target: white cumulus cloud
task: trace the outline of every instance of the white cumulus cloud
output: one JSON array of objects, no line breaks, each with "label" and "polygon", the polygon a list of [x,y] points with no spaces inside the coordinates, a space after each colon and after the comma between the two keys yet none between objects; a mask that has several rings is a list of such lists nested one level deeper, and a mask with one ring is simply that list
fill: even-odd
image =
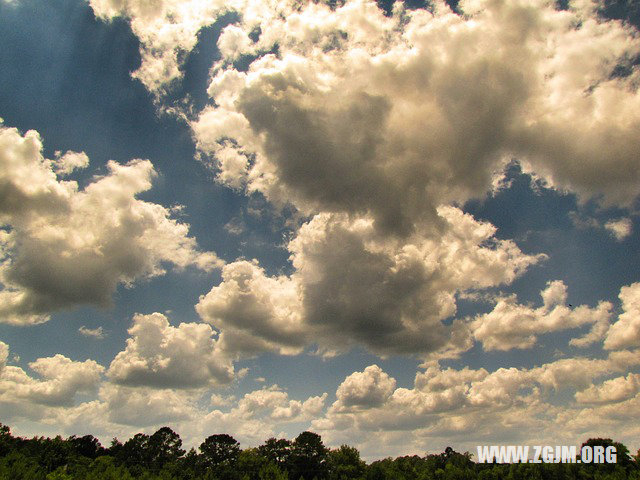
[{"label": "white cumulus cloud", "polygon": [[224,348],[234,353],[255,353],[266,351],[294,354],[315,343],[326,354],[343,351],[354,345],[363,345],[375,353],[419,353],[425,355],[454,343],[457,347],[470,348],[469,333],[456,322],[451,328],[440,322],[456,313],[455,294],[460,291],[508,284],[543,257],[523,254],[513,242],[495,239],[493,225],[476,221],[456,208],[442,207],[438,211],[443,230],[437,235],[422,231],[402,240],[381,235],[375,228],[373,219],[351,219],[345,215],[320,214],[301,227],[288,246],[295,271],[292,275],[268,276],[255,262],[239,261],[224,266],[222,283],[201,298],[196,308],[202,319],[221,330],[221,341]]},{"label": "white cumulus cloud", "polygon": [[573,308],[566,305],[567,293],[565,284],[560,281],[553,281],[540,293],[544,304],[538,308],[518,304],[515,295],[500,298],[492,311],[486,314],[478,315],[469,325],[475,339],[481,341],[485,350],[510,350],[516,348],[532,348],[541,334],[577,328],[586,325],[592,325],[592,329],[585,336],[571,340],[571,344],[583,347],[602,339],[607,331],[613,307],[610,302],[601,302],[595,309],[584,305]]},{"label": "white cumulus cloud", "polygon": [[53,311],[87,303],[102,306],[109,305],[112,294],[118,285],[131,285],[138,279],[162,275],[169,264],[182,268],[192,265],[207,270],[222,264],[213,253],[199,251],[195,239],[188,236],[188,225],[172,219],[169,210],[160,205],[136,199],[137,195],[149,189],[156,172],[149,160],[134,160],[124,165],[109,161],[106,175],[95,178],[81,190],[76,181],[58,179],[57,173],[69,173],[73,168],[86,165],[86,154],[68,153],[53,162],[42,157],[42,142],[37,132],[31,130],[22,136],[16,129],[0,125],[0,224],[3,228],[0,232],[0,322],[21,325],[45,322]]},{"label": "white cumulus cloud", "polygon": [[230,359],[221,352],[213,331],[209,325],[198,323],[182,323],[175,327],[171,326],[166,316],[158,312],[148,315],[134,315],[132,327],[127,330],[131,336],[127,341],[125,350],[117,354],[110,366],[107,375],[111,381],[117,384],[132,386],[145,386],[157,388],[191,388],[204,387],[213,384],[227,384],[234,379],[234,370]]},{"label": "white cumulus cloud", "polygon": [[604,347],[608,349],[618,349],[626,347],[640,346],[640,283],[635,283],[628,286],[621,287],[619,297],[622,303],[622,312],[615,323],[611,325],[607,332],[604,343]]}]

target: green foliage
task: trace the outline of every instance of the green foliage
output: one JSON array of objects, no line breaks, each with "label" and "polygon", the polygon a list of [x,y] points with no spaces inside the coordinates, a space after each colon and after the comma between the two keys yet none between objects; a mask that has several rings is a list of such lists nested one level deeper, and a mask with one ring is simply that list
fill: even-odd
[{"label": "green foliage", "polygon": [[168,427],[162,427],[157,431],[148,439],[146,455],[148,463],[153,471],[159,471],[166,465],[174,463],[185,454],[185,450],[181,449],[182,441],[179,435]]},{"label": "green foliage", "polygon": [[326,479],[328,475],[328,468],[327,464],[328,450],[324,445],[320,436],[314,432],[304,431],[294,440],[289,461],[289,471],[291,480],[297,480],[301,478],[307,480],[311,480],[315,478],[319,480]]},{"label": "green foliage", "polygon": [[128,469],[123,465],[118,465],[113,457],[109,456],[102,456],[95,459],[90,465],[86,480],[134,480]]},{"label": "green foliage", "polygon": [[328,456],[329,480],[338,480],[363,479],[366,469],[366,463],[361,460],[359,451],[355,448],[347,445],[343,445],[337,449],[329,451]]},{"label": "green foliage", "polygon": [[292,448],[292,442],[286,439],[277,439],[272,437],[266,440],[264,444],[258,447],[258,451],[261,455],[274,463],[283,470],[290,463],[290,459]]},{"label": "green foliage", "polygon": [[70,445],[77,455],[93,459],[97,458],[100,455],[105,455],[107,450],[103,448],[98,439],[89,434],[82,437],[76,437],[75,435],[68,438],[67,441]]},{"label": "green foliage", "polygon": [[11,451],[0,460],[0,480],[46,480],[46,471],[38,462],[36,458],[24,454],[17,451]]},{"label": "green foliage", "polygon": [[73,477],[67,473],[66,468],[62,467],[59,467],[54,471],[50,473],[46,476],[46,480],[73,480]]},{"label": "green foliage", "polygon": [[199,447],[201,452],[204,464],[208,467],[233,466],[237,460],[241,450],[238,442],[231,436],[227,434],[216,434],[208,437],[205,440]]},{"label": "green foliage", "polygon": [[269,462],[260,468],[258,475],[258,480],[288,480],[288,474],[286,471],[282,471],[274,462]]},{"label": "green foliage", "polygon": [[168,427],[163,427],[150,436],[139,432],[124,443],[114,439],[108,449],[103,448],[95,437],[88,435],[81,437],[72,436],[67,439],[36,437],[29,439],[13,437],[9,428],[0,423],[0,480],[569,480],[640,480],[640,469],[637,456],[631,457],[625,445],[607,438],[588,439],[582,446],[615,446],[618,460],[616,464],[477,464],[473,462],[469,453],[459,453],[449,447],[439,454],[405,456],[380,460],[367,465],[356,448],[346,445],[331,450],[325,447],[320,436],[312,432],[303,432],[293,441],[271,438],[259,447],[241,450],[238,442],[228,434],[210,435],[200,446],[200,454],[193,448],[185,453],[179,435]]}]

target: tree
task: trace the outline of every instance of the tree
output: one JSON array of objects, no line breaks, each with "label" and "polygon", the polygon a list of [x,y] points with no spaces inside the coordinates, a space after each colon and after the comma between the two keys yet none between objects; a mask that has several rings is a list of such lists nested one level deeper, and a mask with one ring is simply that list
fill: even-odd
[{"label": "tree", "polygon": [[277,439],[273,437],[266,440],[264,444],[258,447],[258,451],[262,456],[276,464],[281,469],[285,469],[290,459],[292,448],[292,442],[286,439]]},{"label": "tree", "polygon": [[259,473],[266,466],[270,464],[278,470],[277,466],[259,452],[258,448],[249,448],[241,451],[236,462],[236,470],[244,475],[242,480],[260,480]]},{"label": "tree", "polygon": [[337,449],[328,451],[328,467],[330,480],[342,480],[359,479],[364,478],[364,474],[366,469],[366,463],[361,460],[359,451],[355,448],[347,445],[343,445]]},{"label": "tree", "polygon": [[[631,467],[633,462],[628,449],[625,445],[619,442],[615,442],[609,438],[590,438],[581,445],[581,449],[586,446],[588,446],[592,448],[596,446],[601,446],[605,448],[613,446],[616,452],[616,464],[624,468]],[[612,470],[615,465],[608,465],[607,470]]]},{"label": "tree", "polygon": [[131,468],[138,470],[149,467],[149,458],[147,454],[147,447],[149,439],[148,435],[142,433],[138,433],[124,443],[118,450],[118,454],[117,458],[119,462]]},{"label": "tree", "polygon": [[213,467],[226,466],[235,464],[240,453],[240,448],[239,443],[231,436],[227,434],[215,434],[206,438],[204,442],[199,447],[202,454],[202,459],[206,467]]},{"label": "tree", "polygon": [[13,438],[9,427],[0,423],[0,456],[6,455],[12,448],[15,442]]},{"label": "tree", "polygon": [[127,468],[121,465],[117,465],[113,457],[109,456],[100,456],[93,461],[89,468],[89,471],[85,480],[134,480]]},{"label": "tree", "polygon": [[315,477],[319,480],[327,478],[327,461],[328,451],[322,441],[321,436],[313,432],[305,431],[300,434],[293,442],[290,462],[291,480],[298,480],[303,477],[306,480],[311,480]]},{"label": "tree", "polygon": [[98,439],[91,435],[87,435],[80,437],[73,435],[66,440],[72,447],[76,454],[92,459],[94,459],[101,455],[106,454],[106,449],[103,448]]},{"label": "tree", "polygon": [[38,463],[44,467],[48,473],[52,472],[58,468],[67,464],[71,452],[71,448],[69,444],[59,436],[54,437],[56,438],[34,438],[30,443],[35,450],[36,456],[38,459]]},{"label": "tree", "polygon": [[258,473],[258,480],[288,480],[288,475],[286,471],[282,471],[275,463],[270,462],[262,466]]},{"label": "tree", "polygon": [[146,455],[151,468],[156,471],[162,469],[167,463],[174,463],[185,454],[185,450],[181,449],[182,441],[179,435],[167,426],[161,428],[149,437],[146,448]]}]

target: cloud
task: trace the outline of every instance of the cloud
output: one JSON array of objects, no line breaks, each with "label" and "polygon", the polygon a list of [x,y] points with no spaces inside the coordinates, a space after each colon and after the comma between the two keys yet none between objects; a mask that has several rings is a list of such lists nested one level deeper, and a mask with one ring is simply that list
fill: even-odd
[{"label": "cloud", "polygon": [[88,328],[84,326],[79,327],[78,332],[82,335],[86,337],[98,339],[103,339],[106,335],[105,331],[103,327],[98,327],[94,329]]},{"label": "cloud", "polygon": [[640,283],[635,283],[628,286],[621,287],[619,297],[622,303],[622,312],[615,323],[609,327],[603,346],[607,349],[619,349],[627,347],[640,345]]},{"label": "cloud", "polygon": [[604,225],[606,229],[610,231],[613,236],[619,241],[622,241],[630,235],[632,231],[632,223],[630,219],[626,218],[620,218],[622,219],[612,220],[608,222]]},{"label": "cloud", "polygon": [[631,235],[633,227],[632,219],[624,217],[610,220],[602,224],[596,219],[591,217],[579,215],[577,212],[570,212],[569,216],[576,227],[582,229],[592,228],[595,229],[606,229],[617,241],[621,242]]},{"label": "cloud", "polygon": [[56,158],[54,165],[54,170],[57,175],[67,175],[73,172],[74,170],[86,168],[89,164],[89,157],[83,152],[76,152],[68,151],[63,155],[59,152],[55,152]]},{"label": "cloud", "polygon": [[[552,281],[541,293],[542,306],[521,305],[515,297],[499,297],[490,313],[456,321],[456,296],[509,284],[545,257],[523,253],[513,241],[499,239],[493,226],[475,219],[458,208],[471,198],[482,198],[500,184],[505,165],[516,157],[526,171],[558,191],[575,193],[578,199],[627,208],[636,200],[640,179],[636,164],[640,144],[639,71],[629,60],[640,54],[636,32],[621,22],[604,20],[597,15],[600,2],[584,0],[563,11],[547,0],[461,0],[459,16],[438,0],[430,8],[407,11],[398,1],[390,18],[372,1],[352,0],[332,8],[324,3],[179,0],[90,0],[95,13],[103,18],[126,15],[142,45],[142,66],[135,74],[158,98],[181,73],[178,59],[195,46],[198,30],[230,10],[240,15],[217,39],[222,58],[210,67],[209,105],[189,119],[199,153],[219,183],[253,198],[263,196],[276,207],[292,207],[302,220],[287,246],[292,268],[286,273],[269,271],[257,261],[241,259],[223,266],[221,282],[200,298],[196,308],[205,325],[192,337],[156,317],[139,322],[153,333],[136,332],[111,367],[129,387],[110,385],[102,391],[101,405],[134,399],[130,412],[118,410],[109,418],[132,425],[173,418],[189,426],[192,433],[229,430],[259,441],[281,421],[306,418],[333,442],[348,443],[363,437],[369,450],[389,445],[422,454],[438,441],[470,441],[518,439],[518,443],[574,441],[576,433],[614,425],[631,438],[632,426],[606,402],[636,409],[635,377],[609,380],[590,389],[593,382],[638,366],[638,352],[617,350],[638,345],[640,328],[635,322],[635,284],[620,290],[623,312],[611,326],[612,305],[569,307],[565,283]],[[347,377],[338,388],[335,402],[321,418],[323,398],[292,400],[282,389],[271,387],[247,394],[231,409],[198,410],[192,390],[178,391],[158,417],[151,418],[165,386],[174,383],[180,357],[168,343],[198,339],[228,360],[269,352],[292,355],[314,347],[327,356],[359,345],[378,355],[416,354],[425,362],[412,388],[404,388],[375,365]],[[486,351],[533,347],[542,335],[581,328],[571,345],[582,347],[604,340],[605,349],[613,350],[606,359],[567,358],[532,368],[443,369],[433,360],[458,356],[479,340]],[[115,274],[111,286],[155,274],[170,254],[131,275]],[[209,386],[211,374],[187,364],[189,385]],[[631,232],[624,224],[613,219],[604,225],[621,241]],[[554,404],[556,394],[575,393],[576,402],[587,401],[591,406]],[[612,75],[622,65],[628,66],[628,76]],[[174,405],[184,404],[183,417]],[[143,350],[148,340],[152,354]]]},{"label": "cloud", "polygon": [[310,397],[303,402],[296,400],[290,400],[288,394],[280,389],[277,385],[273,386],[245,394],[231,411],[231,415],[247,418],[259,417],[265,414],[273,420],[292,422],[308,421],[321,413],[324,407],[324,403],[327,397],[326,393],[320,396]]},{"label": "cloud", "polygon": [[[542,258],[523,255],[514,243],[493,242],[493,229],[450,206],[487,195],[499,181],[505,165],[515,156],[531,174],[559,190],[575,192],[581,201],[594,198],[607,204],[630,205],[637,195],[640,177],[624,174],[637,159],[638,94],[632,87],[638,74],[634,68],[630,77],[612,77],[613,68],[640,51],[632,31],[619,22],[599,19],[596,5],[588,2],[558,11],[551,2],[469,1],[459,4],[465,15],[457,15],[438,1],[432,10],[404,11],[400,5],[389,18],[373,2],[354,0],[334,9],[319,3],[255,7],[218,40],[223,58],[213,66],[208,92],[215,104],[205,107],[191,124],[198,147],[217,174],[217,181],[249,195],[259,192],[276,206],[292,205],[310,220],[300,228],[288,246],[295,271],[291,276],[268,277],[254,268],[251,283],[279,283],[274,294],[239,296],[235,283],[225,281],[201,301],[201,316],[235,341],[229,350],[281,351],[300,348],[312,338],[326,354],[359,344],[378,354],[415,353],[456,356],[471,344],[471,334],[459,323],[447,329],[440,321],[456,313],[455,294],[511,283],[522,271]],[[608,326],[609,304],[571,309],[563,305],[533,309],[506,298],[472,327],[487,349],[529,348],[540,334],[590,324],[593,330],[571,344],[584,347],[602,338]],[[248,327],[232,316],[228,296],[263,306]],[[301,343],[277,340],[274,328],[287,318]],[[274,315],[269,305],[279,303],[285,282],[291,308],[280,316]],[[257,56],[246,71],[235,69],[233,61],[240,53]],[[262,33],[254,44],[244,37],[258,27]],[[268,53],[277,41],[278,55]],[[205,313],[204,303],[217,306]]]},{"label": "cloud", "polygon": [[207,436],[214,432],[227,432],[246,445],[258,445],[270,436],[282,433],[282,427],[294,423],[307,422],[320,415],[325,408],[327,393],[299,400],[291,398],[276,385],[247,393],[238,399],[207,391],[164,389],[124,386],[103,382],[97,399],[66,408],[48,411],[46,419],[70,432],[85,431],[89,428],[93,434],[103,432],[106,441],[119,431],[124,439],[143,429],[150,432],[164,425],[171,425],[182,437],[186,445],[196,446]]},{"label": "cloud", "polygon": [[236,261],[223,267],[221,283],[200,299],[196,309],[203,320],[221,330],[220,341],[227,351],[239,354],[253,354],[263,351],[273,351],[283,354],[298,354],[305,346],[317,345],[324,354],[343,351],[354,345],[361,345],[378,354],[403,353],[427,354],[454,344],[457,349],[470,348],[469,331],[457,322],[451,327],[444,326],[441,321],[456,314],[455,294],[466,289],[479,289],[510,283],[529,267],[545,257],[524,255],[513,242],[494,238],[495,228],[490,224],[477,221],[453,207],[442,207],[437,211],[443,226],[439,235],[420,232],[401,241],[378,234],[372,218],[362,219],[333,214],[318,214],[301,227],[288,246],[295,271],[290,275],[268,276],[256,262]]},{"label": "cloud", "polygon": [[240,260],[226,265],[222,271],[222,283],[200,298],[196,310],[203,320],[211,324],[221,331],[220,341],[223,348],[232,353],[249,355],[265,351],[273,351],[283,354],[296,354],[301,352],[307,341],[307,333],[301,319],[299,295],[296,283],[287,276],[268,277],[256,262]]},{"label": "cloud", "polygon": [[95,393],[99,386],[104,368],[92,360],[77,362],[59,354],[52,357],[39,358],[33,362],[29,363],[29,367],[38,377],[31,376],[20,367],[6,365],[6,357],[10,349],[6,344],[0,343],[0,355],[2,367],[0,371],[0,408],[3,418],[13,419],[24,418],[33,420],[41,418],[50,408],[71,407],[77,394],[90,394]]},{"label": "cloud", "polygon": [[233,2],[228,2],[213,0],[158,0],[151,2],[144,0],[90,0],[89,3],[97,17],[107,20],[120,16],[129,17],[132,30],[141,42],[142,65],[132,76],[139,79],[151,92],[162,91],[170,81],[180,77],[178,58],[180,52],[189,51],[195,46],[199,29],[213,23],[218,16],[232,8]]},{"label": "cloud", "polygon": [[391,395],[395,389],[396,385],[395,379],[391,378],[376,365],[372,365],[365,368],[364,372],[356,372],[347,377],[340,385],[337,390],[336,394],[339,404],[345,407],[356,407],[360,406],[367,407],[378,406],[384,403]]},{"label": "cloud", "polygon": [[133,323],[128,331],[131,336],[127,341],[125,350],[117,354],[110,366],[107,375],[111,381],[117,384],[129,386],[144,386],[156,388],[195,388],[208,386],[214,384],[228,384],[234,379],[234,370],[230,359],[221,352],[217,341],[213,338],[215,334],[209,325],[196,323],[182,323],[175,327],[171,326],[166,316],[158,312],[148,315],[137,314],[133,318]]},{"label": "cloud", "polygon": [[103,404],[103,410],[106,414],[109,421],[114,423],[135,426],[147,426],[163,424],[195,419],[198,413],[195,405],[196,397],[180,390],[168,389],[136,388],[107,384],[103,384],[98,397]]},{"label": "cloud", "polygon": [[9,355],[9,346],[5,343],[1,341],[0,342],[0,376],[6,366]]},{"label": "cloud", "polygon": [[[628,77],[611,77],[615,66],[640,52],[632,28],[597,17],[597,3],[586,2],[568,10],[557,10],[551,1],[461,2],[465,16],[453,14],[444,4],[437,2],[433,12],[396,10],[394,17],[386,18],[373,2],[353,0],[333,10],[326,5],[311,3],[298,7],[280,3],[274,10],[262,3],[218,40],[224,58],[214,65],[209,93],[218,105],[206,107],[192,127],[200,150],[220,159],[220,181],[235,187],[244,183],[248,192],[260,191],[276,205],[289,202],[307,214],[323,211],[373,216],[381,229],[407,234],[417,219],[435,218],[438,205],[480,197],[490,191],[506,162],[514,157],[552,186],[577,192],[582,199],[603,196],[605,202],[629,207],[637,194],[640,176],[628,173],[636,162],[639,97],[635,88],[637,69]],[[267,52],[277,42],[279,55],[259,54],[246,73],[234,70],[232,61],[244,47],[244,53]],[[263,33],[256,44],[228,40],[242,38],[258,26]],[[224,165],[230,148],[238,150],[237,167],[230,169]],[[253,153],[253,162],[240,158]]]},{"label": "cloud", "polygon": [[79,166],[86,166],[86,155],[68,152],[53,162],[42,157],[42,142],[37,132],[29,131],[23,136],[17,130],[0,125],[0,224],[4,227],[0,232],[0,282],[3,288],[0,292],[0,322],[18,325],[36,324],[47,321],[51,312],[87,303],[102,306],[110,305],[111,296],[118,285],[131,286],[136,280],[163,274],[168,263],[180,269],[192,265],[207,271],[222,264],[212,252],[199,252],[195,239],[188,236],[188,225],[172,219],[169,210],[160,205],[136,199],[137,195],[150,189],[156,173],[149,160],[134,160],[124,165],[109,161],[106,175],[95,178],[82,190],[74,180],[60,180],[55,172],[67,174]]},{"label": "cloud", "polygon": [[627,359],[627,363],[610,357],[606,359],[595,359],[580,357],[562,359],[536,367],[530,370],[531,377],[542,386],[548,389],[559,390],[566,388],[583,389],[592,384],[595,379],[603,376],[612,372],[624,371],[627,367],[639,365],[637,357],[632,359]]},{"label": "cloud", "polygon": [[469,325],[475,339],[482,342],[484,350],[510,350],[516,348],[532,348],[536,343],[539,336],[543,334],[577,328],[586,325],[593,325],[592,329],[585,336],[571,340],[572,345],[585,347],[603,338],[607,331],[613,307],[610,302],[601,302],[595,309],[585,305],[572,308],[566,306],[567,292],[566,285],[561,281],[548,282],[546,289],[540,293],[544,304],[538,308],[518,304],[515,295],[500,298],[491,312],[477,316]]},{"label": "cloud", "polygon": [[623,376],[608,380],[599,385],[592,385],[588,388],[575,394],[576,400],[580,403],[607,404],[620,402],[633,397],[640,392],[640,374],[629,373],[626,377]]},{"label": "cloud", "polygon": [[[397,387],[395,380],[375,365],[349,375],[337,389],[336,400],[323,416],[312,421],[312,427],[330,444],[350,443],[361,449],[365,456],[381,457],[441,450],[454,441],[457,449],[475,449],[476,443],[507,442],[529,444],[537,438],[539,442],[563,439],[570,445],[583,436],[614,428],[621,432],[621,437],[632,439],[635,432],[624,415],[601,422],[596,411],[582,417],[583,403],[638,401],[637,374],[606,381],[598,386],[592,386],[595,380],[640,366],[640,358],[636,352],[627,351],[620,357],[613,353],[606,359],[567,358],[532,368],[498,368],[491,372],[483,368],[443,368],[435,362],[417,374],[412,388]],[[557,393],[574,391],[577,403],[559,401]],[[374,398],[376,401],[357,401],[348,407],[345,400],[353,390],[356,399]],[[584,425],[567,426],[567,419],[573,417],[583,420]]]}]

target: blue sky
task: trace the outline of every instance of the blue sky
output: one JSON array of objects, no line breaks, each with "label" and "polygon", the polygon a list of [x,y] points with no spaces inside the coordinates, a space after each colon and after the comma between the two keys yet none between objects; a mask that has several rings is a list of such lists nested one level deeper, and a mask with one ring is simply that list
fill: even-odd
[{"label": "blue sky", "polygon": [[170,424],[192,445],[211,433],[228,432],[250,447],[274,435],[294,436],[305,428],[319,432],[329,445],[355,444],[367,458],[440,450],[448,444],[461,451],[482,443],[578,444],[590,436],[613,436],[636,449],[637,426],[616,412],[634,412],[640,399],[640,295],[637,221],[638,167],[638,11],[622,2],[573,1],[563,10],[552,2],[467,0],[452,8],[445,2],[380,4],[357,0],[338,5],[202,0],[144,2],[0,0],[0,186],[2,230],[0,277],[0,418],[19,434],[95,434],[105,441]]}]

